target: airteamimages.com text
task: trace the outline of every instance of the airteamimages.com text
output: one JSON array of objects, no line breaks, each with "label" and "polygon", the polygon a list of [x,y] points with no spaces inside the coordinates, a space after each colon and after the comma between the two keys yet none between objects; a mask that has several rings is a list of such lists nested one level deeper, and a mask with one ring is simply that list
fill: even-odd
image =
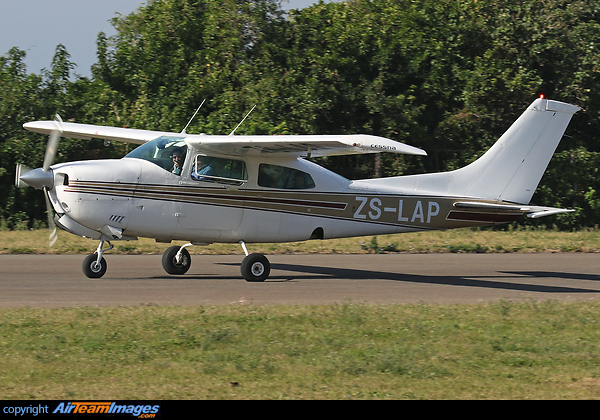
[{"label": "airteamimages.com text", "polygon": [[53,415],[79,415],[83,414],[94,415],[127,415],[138,418],[156,418],[160,411],[161,406],[158,404],[135,404],[128,402],[54,402],[49,404],[9,405],[5,405],[2,409],[3,415],[12,415],[18,417],[24,416]]}]

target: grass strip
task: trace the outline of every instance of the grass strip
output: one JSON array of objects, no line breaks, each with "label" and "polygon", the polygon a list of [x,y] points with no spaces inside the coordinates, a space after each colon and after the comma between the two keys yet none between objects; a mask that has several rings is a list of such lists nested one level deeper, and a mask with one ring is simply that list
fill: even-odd
[{"label": "grass strip", "polygon": [[600,302],[512,301],[502,300],[494,303],[474,305],[379,305],[345,304],[318,306],[260,306],[170,307],[146,306],[108,308],[0,309],[0,380],[3,399],[477,399],[588,399],[600,397]]},{"label": "grass strip", "polygon": [[[420,232],[400,234],[273,244],[252,244],[252,252],[260,252],[266,254],[281,254],[340,253],[348,254],[369,253],[450,253],[473,252],[479,253],[536,252],[600,252],[600,235],[598,229],[586,229],[570,232],[566,232],[541,228],[519,228],[503,231],[476,229],[460,229],[444,231]],[[59,231],[59,239],[52,248],[48,246],[48,229],[24,231],[0,231],[0,254],[91,254],[97,249],[97,241],[87,239]],[[138,241],[114,241],[115,248],[110,253],[123,254],[161,254],[170,245],[141,237]],[[209,246],[187,248],[192,254],[243,254],[240,244],[214,244]],[[184,242],[177,241],[173,244],[183,244]]]}]

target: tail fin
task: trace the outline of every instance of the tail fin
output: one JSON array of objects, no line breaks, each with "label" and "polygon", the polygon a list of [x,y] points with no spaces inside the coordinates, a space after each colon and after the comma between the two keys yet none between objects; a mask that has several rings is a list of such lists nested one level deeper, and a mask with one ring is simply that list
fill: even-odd
[{"label": "tail fin", "polygon": [[454,172],[457,183],[465,187],[461,195],[528,204],[537,186],[572,117],[580,108],[566,103],[538,98],[527,109],[483,156],[471,164]]},{"label": "tail fin", "polygon": [[572,117],[581,108],[566,103],[538,98],[523,113],[486,153],[473,163],[456,171],[395,177],[376,180],[355,181],[357,186],[364,183],[380,187],[389,187],[415,193],[452,195],[510,202],[515,203],[528,204],[546,168]]}]

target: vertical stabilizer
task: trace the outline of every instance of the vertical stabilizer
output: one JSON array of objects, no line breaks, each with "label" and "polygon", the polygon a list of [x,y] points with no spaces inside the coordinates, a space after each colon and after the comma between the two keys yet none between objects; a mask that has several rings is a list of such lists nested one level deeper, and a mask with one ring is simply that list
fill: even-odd
[{"label": "vertical stabilizer", "polygon": [[388,188],[406,193],[451,195],[524,204],[528,204],[537,187],[546,168],[572,117],[581,108],[565,103],[540,98],[535,100],[487,152],[473,163],[455,171],[356,181],[352,184],[358,188]]},{"label": "vertical stabilizer", "polygon": [[465,186],[464,191],[455,191],[464,195],[520,203],[528,203],[536,189],[546,168],[572,117],[580,108],[570,104],[539,98],[532,103],[527,109],[486,153],[476,161],[469,165],[456,171],[453,175],[457,178],[453,184],[457,187],[461,184]]}]

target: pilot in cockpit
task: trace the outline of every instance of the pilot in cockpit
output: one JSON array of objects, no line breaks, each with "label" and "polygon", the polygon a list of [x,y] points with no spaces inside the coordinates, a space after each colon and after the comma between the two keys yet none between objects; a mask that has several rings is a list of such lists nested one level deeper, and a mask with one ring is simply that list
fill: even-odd
[{"label": "pilot in cockpit", "polygon": [[173,160],[173,166],[171,169],[171,173],[178,175],[181,175],[182,168],[185,158],[185,151],[182,149],[177,149],[172,152],[171,156]]}]

